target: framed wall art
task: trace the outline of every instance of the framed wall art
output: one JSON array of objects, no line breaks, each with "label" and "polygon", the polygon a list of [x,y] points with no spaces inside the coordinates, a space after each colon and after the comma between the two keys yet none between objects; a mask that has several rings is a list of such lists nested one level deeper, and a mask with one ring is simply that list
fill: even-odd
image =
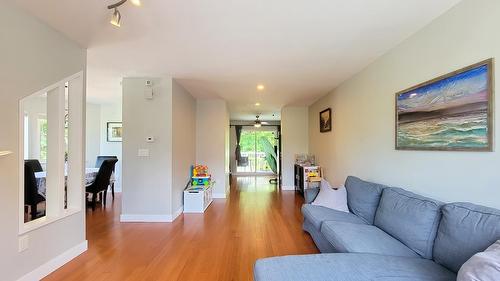
[{"label": "framed wall art", "polygon": [[489,59],[423,83],[396,94],[396,150],[430,150],[453,151],[492,151],[493,147],[493,59]]},{"label": "framed wall art", "polygon": [[320,132],[322,133],[326,132],[330,132],[332,129],[331,109],[331,107],[320,112],[319,116],[320,122]]},{"label": "framed wall art", "polygon": [[122,123],[120,122],[108,122],[107,125],[107,141],[110,142],[122,142]]}]

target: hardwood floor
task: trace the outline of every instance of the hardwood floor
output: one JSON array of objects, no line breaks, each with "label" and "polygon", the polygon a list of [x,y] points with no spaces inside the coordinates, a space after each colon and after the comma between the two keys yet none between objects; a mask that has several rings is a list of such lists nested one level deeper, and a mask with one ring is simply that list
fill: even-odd
[{"label": "hardwood floor", "polygon": [[119,223],[120,197],[116,196],[114,203],[109,196],[107,208],[94,211],[87,211],[87,238],[89,242],[89,250],[43,280],[253,280],[253,264],[257,258],[293,254],[305,254],[318,252],[310,237],[301,229],[302,217],[300,210],[303,198],[291,191],[279,192],[275,190],[275,186],[269,184],[267,178],[241,177],[233,180],[230,198],[226,200],[216,199],[204,214],[184,214],[172,223]]}]

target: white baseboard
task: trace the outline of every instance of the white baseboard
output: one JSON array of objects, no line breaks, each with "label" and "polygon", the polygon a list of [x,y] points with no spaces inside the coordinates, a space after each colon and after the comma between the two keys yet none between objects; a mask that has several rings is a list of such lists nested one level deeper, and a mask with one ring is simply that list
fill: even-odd
[{"label": "white baseboard", "polygon": [[131,214],[121,214],[120,217],[120,222],[125,222],[123,223],[132,222],[157,223],[168,222],[173,222],[183,211],[183,206],[182,206],[177,210],[175,211],[173,215],[159,215]]},{"label": "white baseboard", "polygon": [[216,199],[226,199],[226,194],[224,193],[213,193],[213,198]]},{"label": "white baseboard", "polygon": [[136,214],[121,214],[120,217],[120,222],[171,222],[172,220],[172,216],[170,215],[156,215]]},{"label": "white baseboard", "polygon": [[172,222],[176,220],[183,212],[184,209],[182,205],[181,205],[179,209],[176,211],[174,213],[172,217]]},{"label": "white baseboard", "polygon": [[56,257],[27,274],[17,280],[20,281],[29,281],[40,280],[70,261],[86,251],[87,251],[88,247],[88,241],[86,240]]},{"label": "white baseboard", "polygon": [[295,191],[295,187],[293,186],[282,186],[281,189],[283,191]]}]

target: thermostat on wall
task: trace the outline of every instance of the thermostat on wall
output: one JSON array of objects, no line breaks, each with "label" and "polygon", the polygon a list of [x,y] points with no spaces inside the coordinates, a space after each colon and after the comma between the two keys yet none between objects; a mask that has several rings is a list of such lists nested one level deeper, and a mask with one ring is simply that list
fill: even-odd
[{"label": "thermostat on wall", "polygon": [[152,100],[153,98],[153,89],[150,87],[148,87],[144,89],[144,98],[148,100]]},{"label": "thermostat on wall", "polygon": [[149,149],[138,149],[138,157],[149,157]]}]

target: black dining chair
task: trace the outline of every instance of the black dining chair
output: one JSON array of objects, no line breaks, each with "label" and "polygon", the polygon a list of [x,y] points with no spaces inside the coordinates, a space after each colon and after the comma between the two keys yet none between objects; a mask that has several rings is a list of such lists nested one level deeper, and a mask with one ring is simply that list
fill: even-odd
[{"label": "black dining chair", "polygon": [[247,167],[249,163],[249,159],[248,156],[241,156],[238,162],[238,166],[241,167]]},{"label": "black dining chair", "polygon": [[39,172],[43,172],[43,169],[39,161],[40,160],[34,159],[27,159],[29,160],[25,160],[25,164],[28,164],[33,169],[35,173]]},{"label": "black dining chair", "polygon": [[[100,168],[104,160],[114,159],[118,159],[118,157],[116,156],[97,156],[96,164],[95,166],[96,168]],[[115,196],[114,186],[114,182],[111,183],[111,189],[112,195],[113,201]],[[113,174],[115,171],[115,167],[113,167]]]},{"label": "black dining chair", "polygon": [[25,205],[30,207],[31,220],[34,220],[38,218],[38,214],[37,205],[42,202],[46,200],[42,195],[38,193],[38,189],[35,176],[35,171],[30,163],[25,162],[24,169],[24,195]]},{"label": "black dining chair", "polygon": [[113,170],[118,159],[106,159],[108,160],[103,160],[102,164],[99,169],[98,173],[97,173],[95,181],[89,185],[86,186],[86,193],[92,194],[92,200],[91,204],[92,210],[95,210],[96,203],[98,194],[103,193],[102,199],[104,207],[106,204],[107,191],[110,184],[110,180]]}]

